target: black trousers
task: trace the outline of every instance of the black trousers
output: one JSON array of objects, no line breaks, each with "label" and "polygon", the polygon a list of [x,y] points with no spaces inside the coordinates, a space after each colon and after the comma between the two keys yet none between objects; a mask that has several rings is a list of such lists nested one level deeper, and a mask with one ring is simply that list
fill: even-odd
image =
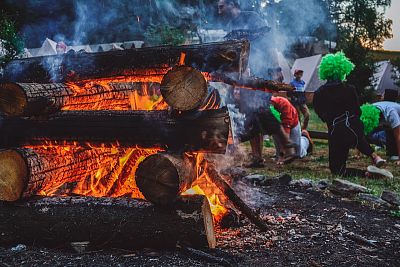
[{"label": "black trousers", "polygon": [[394,156],[398,156],[397,144],[394,136],[393,129],[389,128],[387,128],[385,129],[386,137],[386,155],[389,157]]},{"label": "black trousers", "polygon": [[352,148],[357,148],[362,153],[370,157],[374,151],[369,144],[366,139],[363,132],[363,126],[358,117],[348,118],[348,121],[342,121],[329,128],[329,167],[332,174],[347,177],[364,177],[366,171],[352,168],[346,168],[346,162],[348,158],[349,150]]}]

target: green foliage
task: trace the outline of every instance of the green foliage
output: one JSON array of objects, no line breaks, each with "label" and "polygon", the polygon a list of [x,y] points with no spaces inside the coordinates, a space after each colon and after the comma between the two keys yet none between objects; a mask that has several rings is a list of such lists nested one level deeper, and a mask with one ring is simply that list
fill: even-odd
[{"label": "green foliage", "polygon": [[150,44],[151,45],[180,45],[184,44],[186,38],[184,30],[174,27],[167,25],[152,25],[148,27],[147,28],[145,34],[144,32],[146,42]]},{"label": "green foliage", "polygon": [[319,75],[321,80],[339,80],[344,81],[348,75],[352,72],[355,67],[355,65],[347,58],[343,52],[339,52],[335,54],[328,54],[322,58],[319,71]]},{"label": "green foliage", "polygon": [[0,67],[6,64],[20,53],[23,51],[24,46],[21,38],[18,34],[14,24],[7,15],[0,11]]},{"label": "green foliage", "polygon": [[280,122],[281,122],[281,115],[279,111],[275,109],[275,107],[271,105],[270,104],[270,109],[273,116]]},{"label": "green foliage", "polygon": [[393,217],[400,218],[400,211],[398,210],[396,211],[391,211],[391,214]]},{"label": "green foliage", "polygon": [[380,118],[380,110],[376,107],[370,104],[365,104],[361,106],[361,111],[362,113],[360,118],[364,125],[364,133],[367,135],[371,133],[374,129],[378,127]]}]

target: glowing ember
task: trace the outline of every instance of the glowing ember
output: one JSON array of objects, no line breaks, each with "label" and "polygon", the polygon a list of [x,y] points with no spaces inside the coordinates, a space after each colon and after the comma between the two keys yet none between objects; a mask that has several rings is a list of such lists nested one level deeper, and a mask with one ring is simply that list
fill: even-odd
[{"label": "glowing ember", "polygon": [[192,195],[197,194],[206,196],[210,205],[212,213],[216,222],[220,221],[226,213],[228,211],[226,207],[228,202],[228,200],[224,194],[215,186],[206,172],[204,172],[205,166],[203,165],[208,163],[203,160],[204,156],[202,153],[197,154],[191,154],[196,157],[196,161],[197,173],[198,177],[192,185],[193,186],[181,195]]}]

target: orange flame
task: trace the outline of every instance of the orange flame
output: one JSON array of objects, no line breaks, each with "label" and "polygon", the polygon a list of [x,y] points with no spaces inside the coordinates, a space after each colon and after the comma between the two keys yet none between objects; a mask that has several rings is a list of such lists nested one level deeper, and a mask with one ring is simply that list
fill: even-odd
[{"label": "orange flame", "polygon": [[[28,146],[50,163],[53,158],[58,164],[76,168],[66,171],[62,168],[55,175],[51,183],[41,185],[38,193],[47,196],[55,195],[76,194],[99,197],[106,196],[116,197],[121,196],[127,196],[135,198],[144,198],[135,183],[135,173],[140,162],[148,156],[160,152],[160,148],[145,149],[138,147],[121,147],[117,142],[111,146],[102,145],[69,143],[65,142],[45,142],[39,146]],[[69,92],[65,98],[63,110],[164,110],[168,108],[160,93],[160,84],[163,77],[171,68],[167,66],[162,68],[147,70],[125,70],[125,76],[88,80],[68,83]],[[184,195],[197,194],[205,195],[209,201],[214,218],[217,223],[227,211],[226,205],[227,201],[226,197],[211,181],[208,175],[204,170],[203,154],[191,153],[187,155],[196,159],[197,173],[198,177],[191,189],[186,191]],[[215,97],[210,97],[204,109],[218,108]],[[184,65],[186,54],[182,52],[179,64]],[[203,73],[206,80],[210,79],[209,73]]]}]

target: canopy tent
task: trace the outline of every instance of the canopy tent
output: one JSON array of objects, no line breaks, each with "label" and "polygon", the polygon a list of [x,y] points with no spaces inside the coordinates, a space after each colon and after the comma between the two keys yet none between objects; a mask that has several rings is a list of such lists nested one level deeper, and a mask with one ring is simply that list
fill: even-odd
[{"label": "canopy tent", "polygon": [[322,55],[316,55],[314,56],[296,59],[291,70],[293,74],[296,69],[300,69],[304,71],[303,79],[306,83],[305,87],[305,91],[308,92],[315,92],[320,86],[324,84],[324,81],[319,80],[319,67],[322,57]]},{"label": "canopy tent", "polygon": [[[400,93],[400,87],[395,84],[395,81],[393,77],[395,74],[393,65],[389,62],[391,61],[382,61],[376,63],[377,67],[377,71],[375,73],[373,78],[374,88],[376,91],[377,95],[382,95],[386,89],[398,90]],[[399,78],[400,77],[400,73],[398,73]]]},{"label": "canopy tent", "polygon": [[277,51],[278,59],[278,63],[282,70],[282,73],[284,78],[284,82],[289,84],[293,77],[289,64],[286,59],[282,53],[282,52]]}]

